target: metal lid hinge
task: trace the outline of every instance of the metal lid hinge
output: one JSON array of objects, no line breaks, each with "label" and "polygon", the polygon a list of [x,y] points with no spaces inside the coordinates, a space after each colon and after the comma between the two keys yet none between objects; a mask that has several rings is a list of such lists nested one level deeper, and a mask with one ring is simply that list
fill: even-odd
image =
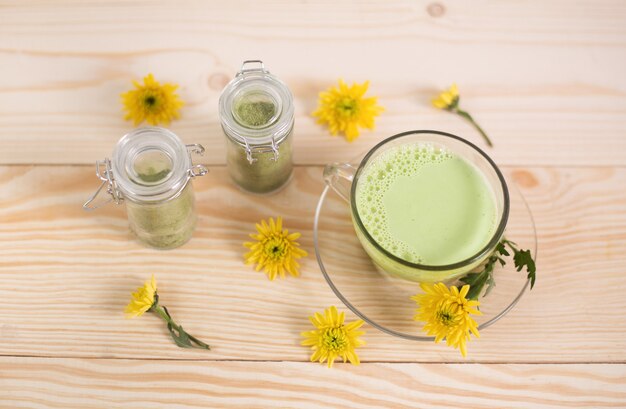
[{"label": "metal lid hinge", "polygon": [[198,164],[194,165],[193,162],[192,153],[201,156],[205,153],[205,149],[202,145],[198,144],[187,144],[186,147],[188,151],[191,166],[188,170],[188,174],[191,179],[198,176],[202,176],[206,175],[209,171],[204,165]]},{"label": "metal lid hinge", "polygon": [[[96,175],[102,182],[100,186],[96,191],[83,205],[83,209],[90,211],[100,208],[112,201],[117,204],[122,203],[124,199],[120,191],[117,186],[111,167],[111,159],[105,158],[103,162],[99,161],[96,161]],[[106,192],[112,197],[104,202],[102,202],[92,205],[92,204],[106,185]]]}]

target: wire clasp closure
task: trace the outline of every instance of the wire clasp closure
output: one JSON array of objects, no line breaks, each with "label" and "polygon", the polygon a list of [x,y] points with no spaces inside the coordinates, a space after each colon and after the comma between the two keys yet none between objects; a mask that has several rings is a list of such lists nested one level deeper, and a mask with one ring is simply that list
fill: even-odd
[{"label": "wire clasp closure", "polygon": [[[111,162],[109,158],[105,158],[104,161],[96,161],[96,175],[102,182],[100,186],[92,196],[83,204],[83,208],[88,211],[92,211],[104,206],[112,201],[118,204],[122,203],[124,199],[120,191],[117,186],[111,167]],[[106,192],[112,197],[107,200],[99,203],[93,204],[99,194],[106,185]]]},{"label": "wire clasp closure", "polygon": [[[102,207],[111,202],[116,204],[120,204],[124,201],[124,197],[117,184],[112,170],[111,161],[108,157],[101,161],[96,161],[96,176],[103,182],[95,192],[82,206],[86,211],[92,211]],[[191,167],[187,169],[187,175],[189,179],[206,175],[209,171],[203,164],[193,164],[192,153],[200,156],[204,154],[205,148],[199,144],[190,144],[186,146]],[[97,202],[95,201],[106,186],[106,193],[111,196],[108,200]]]}]

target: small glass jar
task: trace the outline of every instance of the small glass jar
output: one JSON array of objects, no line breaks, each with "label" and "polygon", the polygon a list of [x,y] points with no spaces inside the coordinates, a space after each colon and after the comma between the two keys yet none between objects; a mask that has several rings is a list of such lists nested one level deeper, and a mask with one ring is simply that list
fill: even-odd
[{"label": "small glass jar", "polygon": [[[204,148],[200,145],[185,145],[178,136],[166,129],[155,127],[147,127],[138,129],[123,136],[116,145],[111,159],[96,162],[96,173],[102,182],[101,186],[83,206],[86,210],[92,210],[112,201],[118,204],[125,202],[130,227],[139,240],[146,245],[161,249],[175,248],[185,243],[191,238],[196,222],[193,187],[190,181],[193,177],[205,175],[208,171],[203,165],[193,165],[190,153],[203,154]],[[100,204],[93,203],[104,187],[111,198]]]},{"label": "small glass jar", "polygon": [[294,123],[294,108],[292,94],[285,84],[267,71],[260,60],[244,61],[240,70],[235,77],[224,89],[219,99],[219,111],[221,123],[227,142],[227,168],[234,182],[246,191],[257,193],[269,193],[277,190],[288,182],[292,173],[292,134]]}]

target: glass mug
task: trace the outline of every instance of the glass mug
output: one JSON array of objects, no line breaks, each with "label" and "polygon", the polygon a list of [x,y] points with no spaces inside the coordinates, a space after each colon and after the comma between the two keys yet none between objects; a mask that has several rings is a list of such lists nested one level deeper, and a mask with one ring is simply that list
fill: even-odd
[{"label": "glass mug", "polygon": [[[459,277],[479,266],[492,254],[504,233],[509,213],[509,194],[505,179],[495,163],[483,151],[473,144],[457,136],[439,131],[420,130],[404,132],[388,138],[377,145],[368,152],[357,168],[347,163],[335,163],[325,166],[324,177],[326,184],[339,194],[350,205],[352,221],[359,241],[379,271],[394,277],[416,282],[429,282],[450,281]],[[391,148],[404,145],[414,145],[419,144],[442,148],[472,165],[483,177],[493,194],[496,217],[496,223],[493,232],[486,245],[470,257],[447,265],[432,265],[415,263],[403,259],[393,254],[381,246],[366,229],[358,212],[355,198],[360,176],[376,158]]]}]

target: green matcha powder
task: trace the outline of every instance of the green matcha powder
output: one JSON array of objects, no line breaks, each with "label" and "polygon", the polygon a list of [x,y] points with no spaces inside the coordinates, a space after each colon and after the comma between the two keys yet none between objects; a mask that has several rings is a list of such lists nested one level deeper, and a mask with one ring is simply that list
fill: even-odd
[{"label": "green matcha powder", "polygon": [[[279,153],[278,160],[274,161],[274,152],[254,152],[253,157],[257,160],[251,164],[248,160],[245,148],[229,139],[227,155],[227,163],[231,176],[237,184],[246,190],[255,193],[268,193],[276,190],[285,184],[289,179],[292,173],[291,131],[282,141],[276,141],[279,145]],[[271,122],[276,113],[276,108],[273,103],[265,101],[243,101],[236,105],[234,111],[236,117],[241,124],[250,128],[258,128]],[[252,142],[254,138],[249,138]]]},{"label": "green matcha powder", "polygon": [[236,110],[236,115],[243,125],[250,127],[260,127],[269,123],[276,113],[276,109],[274,103],[263,101],[256,101],[254,102],[242,102],[237,105]]},{"label": "green matcha powder", "polygon": [[[154,203],[146,202],[136,202],[129,200],[125,201],[131,229],[136,235],[140,241],[152,247],[162,249],[175,248],[185,243],[191,238],[196,222],[193,188],[189,180],[186,185],[178,195],[168,200]],[[136,165],[137,176],[144,182],[152,184],[165,179],[171,172],[170,167],[159,162],[151,161],[140,168]]]}]

